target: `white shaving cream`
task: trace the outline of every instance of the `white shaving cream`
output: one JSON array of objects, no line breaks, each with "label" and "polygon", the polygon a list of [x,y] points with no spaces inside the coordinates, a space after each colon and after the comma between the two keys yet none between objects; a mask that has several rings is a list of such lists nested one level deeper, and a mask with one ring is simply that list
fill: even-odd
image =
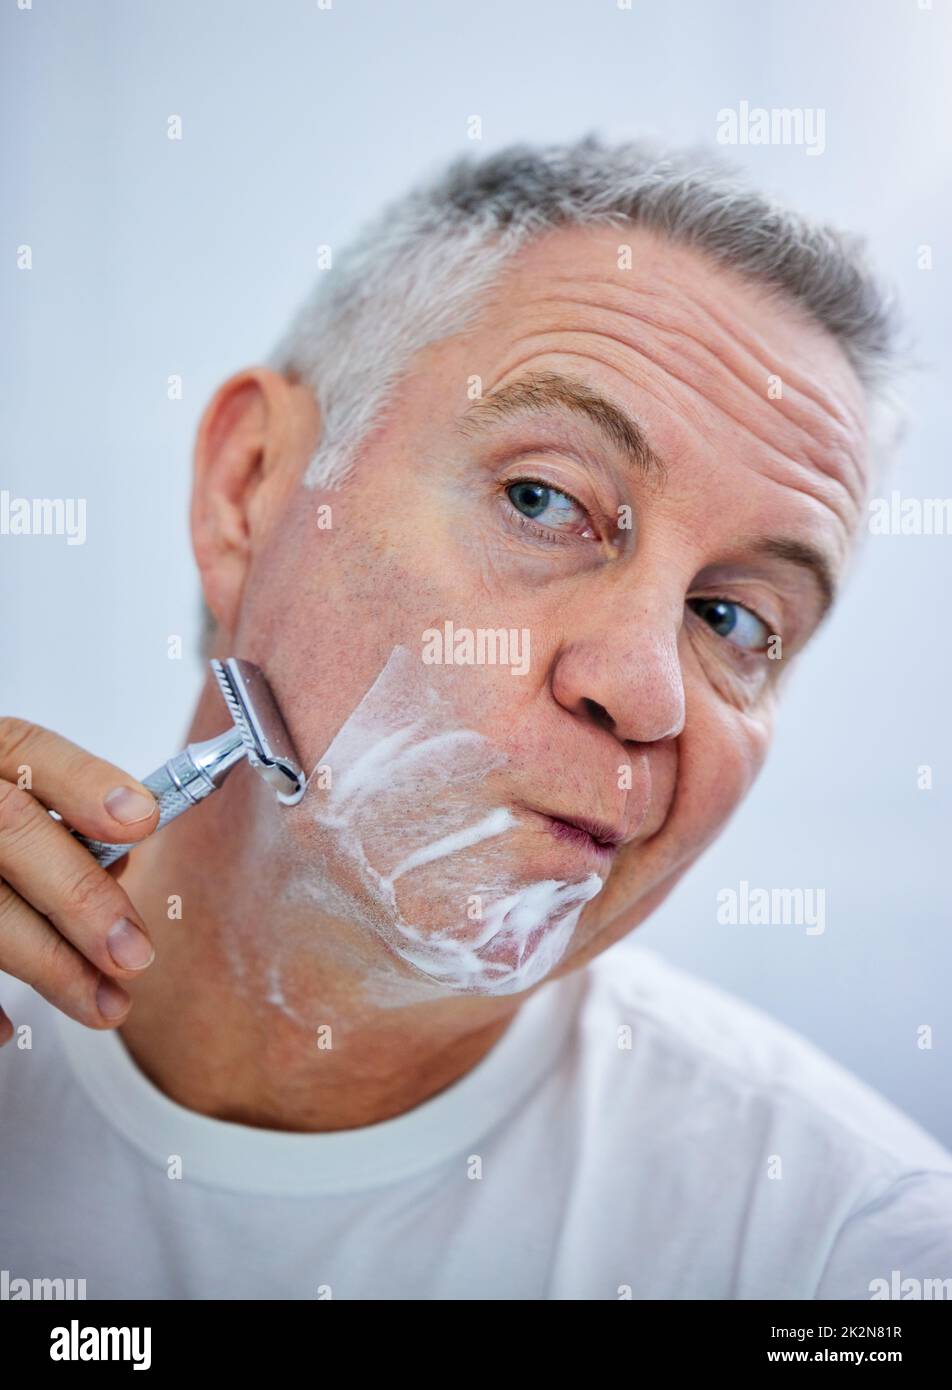
[{"label": "white shaving cream", "polygon": [[[280,893],[299,907],[307,902],[340,928],[305,941],[298,932],[276,944],[266,969],[268,1002],[303,1022],[287,1002],[281,981],[300,968],[300,952],[310,949],[330,972],[340,968],[362,981],[361,992],[375,1007],[390,1007],[458,992],[500,996],[528,989],[552,971],[567,951],[583,908],[604,886],[595,872],[572,880],[539,878],[520,866],[527,842],[524,821],[505,805],[493,804],[492,775],[507,765],[506,755],[459,713],[475,693],[441,668],[427,667],[406,648],[396,647],[377,678],[312,770],[303,800],[268,819],[284,844],[274,846],[281,860],[292,865]],[[249,938],[245,951],[257,950]]]},{"label": "white shaving cream", "polygon": [[398,647],[312,772],[300,811],[322,828],[323,855],[306,892],[338,914],[346,903],[352,916],[377,931],[396,955],[445,989],[502,995],[526,989],[549,973],[565,953],[584,905],[600,891],[604,882],[595,872],[574,881],[520,878],[517,847],[510,834],[521,822],[506,806],[485,807],[486,777],[507,761],[483,734],[456,725],[458,716],[445,686],[437,691],[435,673],[405,648]]}]

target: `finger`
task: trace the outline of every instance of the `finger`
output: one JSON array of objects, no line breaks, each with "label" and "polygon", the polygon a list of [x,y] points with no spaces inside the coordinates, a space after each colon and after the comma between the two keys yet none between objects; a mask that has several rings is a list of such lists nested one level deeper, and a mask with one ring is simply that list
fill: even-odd
[{"label": "finger", "polygon": [[12,717],[0,717],[0,777],[33,795],[43,805],[58,812],[68,824],[88,837],[115,843],[136,842],[151,833],[158,817],[158,805],[150,790],[107,761],[97,758],[58,734],[30,722]]},{"label": "finger", "polygon": [[51,1004],[77,1021],[94,1028],[109,1028],[122,1021],[131,1005],[131,998],[116,982],[100,975],[91,963],[38,913],[6,884],[0,882],[0,969],[30,985]]},{"label": "finger", "polygon": [[47,920],[101,972],[107,975],[129,976],[149,964],[154,953],[145,926],[119,882],[105,871],[90,854],[27,793],[0,780],[0,874],[14,891]]}]

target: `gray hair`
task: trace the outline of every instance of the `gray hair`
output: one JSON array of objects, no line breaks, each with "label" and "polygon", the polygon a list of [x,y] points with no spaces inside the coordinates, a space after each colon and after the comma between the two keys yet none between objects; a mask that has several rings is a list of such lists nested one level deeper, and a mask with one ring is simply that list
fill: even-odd
[{"label": "gray hair", "polygon": [[487,156],[460,155],[435,176],[391,202],[334,258],[265,361],[267,366],[312,388],[322,413],[321,440],[303,479],[309,487],[335,487],[350,474],[363,440],[382,420],[414,355],[428,345],[471,328],[504,263],[531,239],[563,225],[643,226],[708,255],[713,260],[800,306],[837,340],[867,391],[874,476],[898,439],[898,398],[889,392],[897,324],[895,305],[867,267],[862,240],[812,221],[749,187],[735,170],[708,151],[663,152],[647,141],[607,144],[593,133],[573,143],[542,148],[519,143]]},{"label": "gray hair", "polygon": [[607,145],[591,133],[573,144],[539,148],[519,144],[482,158],[459,156],[435,177],[386,205],[322,276],[267,359],[267,366],[311,385],[322,411],[322,437],[304,478],[307,485],[333,487],[348,477],[364,437],[383,419],[398,382],[419,349],[472,327],[481,307],[481,292],[490,289],[505,262],[532,238],[562,225],[641,225],[707,254],[712,260],[798,304],[837,340],[867,391],[871,409],[886,397],[897,325],[895,305],[867,267],[862,240],[805,218],[746,185],[735,171],[704,150],[662,153],[646,141]]}]

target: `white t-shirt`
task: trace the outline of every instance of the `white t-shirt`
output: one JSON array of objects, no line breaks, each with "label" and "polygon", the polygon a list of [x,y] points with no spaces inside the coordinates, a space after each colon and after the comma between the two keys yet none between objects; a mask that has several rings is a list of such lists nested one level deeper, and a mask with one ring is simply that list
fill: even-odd
[{"label": "white t-shirt", "polygon": [[15,1024],[32,1024],[32,1050],[18,1048],[16,1037],[0,1050],[0,1274],[12,1279],[84,1278],[87,1298],[590,1299],[867,1299],[878,1295],[941,1297],[933,1280],[952,1280],[952,1154],[878,1095],[790,1030],[723,992],[671,967],[653,952],[624,941],[567,977],[541,986],[479,1065],[446,1090],[401,1116],[357,1130],[309,1134],[268,1131],[204,1117],[173,1102],[143,1076],[116,1031],[93,1031],[65,1017],[22,983],[0,974],[0,999]]}]

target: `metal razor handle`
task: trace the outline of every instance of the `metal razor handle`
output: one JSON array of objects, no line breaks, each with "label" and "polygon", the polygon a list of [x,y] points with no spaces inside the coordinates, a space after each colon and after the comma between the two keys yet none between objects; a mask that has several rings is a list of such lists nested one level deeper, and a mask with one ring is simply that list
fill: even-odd
[{"label": "metal razor handle", "polygon": [[[285,805],[296,805],[306,790],[307,782],[289,734],[263,673],[254,663],[231,657],[223,662],[215,658],[209,662],[233,722],[231,727],[213,739],[191,744],[142,781],[159,803],[158,830],[215,791],[233,767],[245,759],[276,792]],[[112,844],[88,838],[73,829],[72,833],[104,868],[123,857],[138,843]]]},{"label": "metal razor handle", "polygon": [[[211,745],[191,745],[141,781],[158,800],[160,813],[156,831],[215,791],[226,773],[242,757],[244,752],[240,735],[233,731],[226,747],[222,749],[222,739],[210,741],[217,747],[212,771],[208,770],[210,759],[203,755]],[[87,838],[74,831],[74,835],[104,868],[126,855],[135,844],[114,844]]]}]

